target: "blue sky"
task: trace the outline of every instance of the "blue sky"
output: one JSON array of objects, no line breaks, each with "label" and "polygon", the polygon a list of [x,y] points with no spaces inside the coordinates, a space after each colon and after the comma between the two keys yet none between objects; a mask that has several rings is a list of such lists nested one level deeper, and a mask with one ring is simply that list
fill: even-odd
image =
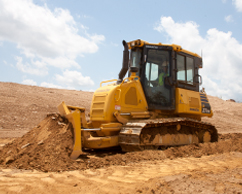
[{"label": "blue sky", "polygon": [[91,0],[87,1],[77,0],[66,1],[62,0],[0,0],[0,81],[47,87],[94,91],[98,88],[101,81],[117,78],[122,64],[122,55],[123,51],[122,40],[129,41],[139,39],[154,43],[172,43],[180,45],[185,49],[201,54],[201,49],[203,54],[204,67],[200,72],[203,78],[203,86],[208,94],[225,99],[233,98],[238,101],[242,101],[242,27],[242,0],[172,0],[168,1],[160,0],[152,0],[148,1],[140,0],[127,1],[109,0]]}]

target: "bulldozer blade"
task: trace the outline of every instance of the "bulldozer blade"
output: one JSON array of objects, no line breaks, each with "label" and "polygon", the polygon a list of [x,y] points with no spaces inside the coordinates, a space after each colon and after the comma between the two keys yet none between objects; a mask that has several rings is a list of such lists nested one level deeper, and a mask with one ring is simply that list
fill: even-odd
[{"label": "bulldozer blade", "polygon": [[72,123],[73,127],[74,142],[73,151],[71,155],[70,154],[70,158],[75,160],[76,159],[84,152],[82,152],[81,137],[81,132],[80,115],[80,111],[78,110],[76,110],[68,115],[67,116],[68,120]]},{"label": "bulldozer blade", "polygon": [[[70,157],[72,160],[76,160],[80,155],[84,155],[82,151],[80,150],[73,150],[74,151],[71,153]],[[86,155],[86,154],[85,153],[85,155]]]},{"label": "bulldozer blade", "polygon": [[63,102],[58,106],[58,109],[62,116],[66,117],[68,120],[68,121],[72,123],[73,127],[73,135],[74,137],[73,142],[74,140],[73,150],[70,156],[70,158],[74,160],[78,158],[81,154],[83,154],[82,150],[81,133],[81,115],[80,110],[76,109],[73,111],[67,108],[69,107]]}]

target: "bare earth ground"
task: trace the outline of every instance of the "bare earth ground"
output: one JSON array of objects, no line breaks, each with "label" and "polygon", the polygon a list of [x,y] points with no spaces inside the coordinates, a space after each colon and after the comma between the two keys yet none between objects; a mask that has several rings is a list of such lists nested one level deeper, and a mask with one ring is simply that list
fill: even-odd
[{"label": "bare earth ground", "polygon": [[71,126],[57,114],[57,106],[62,100],[71,105],[86,107],[88,115],[93,93],[80,91],[52,89],[9,83],[0,83],[0,194],[11,193],[134,193],[242,193],[242,110],[242,104],[222,100],[216,97],[208,96],[214,112],[214,117],[202,119],[211,123],[217,127],[219,134],[219,142],[170,148],[165,150],[124,153],[117,149],[108,151],[88,152],[87,156],[74,161],[69,159],[72,145],[72,139]]}]

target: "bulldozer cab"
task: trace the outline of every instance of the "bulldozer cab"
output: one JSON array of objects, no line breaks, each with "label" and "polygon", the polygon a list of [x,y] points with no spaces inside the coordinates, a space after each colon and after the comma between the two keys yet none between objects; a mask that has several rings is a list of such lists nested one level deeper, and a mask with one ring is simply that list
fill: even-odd
[{"label": "bulldozer cab", "polygon": [[199,91],[199,80],[202,77],[198,75],[198,69],[202,64],[201,58],[197,55],[188,51],[182,50],[179,46],[175,45],[154,45],[145,44],[144,45],[131,48],[130,61],[130,67],[137,67],[138,72],[135,74],[141,78],[141,82],[146,98],[148,105],[149,110],[175,110],[176,101],[175,96],[175,92],[177,87],[182,88],[189,90],[195,91]]}]

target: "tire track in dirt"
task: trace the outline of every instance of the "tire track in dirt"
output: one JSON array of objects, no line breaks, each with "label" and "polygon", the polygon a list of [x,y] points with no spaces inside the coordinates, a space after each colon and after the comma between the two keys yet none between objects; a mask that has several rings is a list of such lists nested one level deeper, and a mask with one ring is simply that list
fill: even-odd
[{"label": "tire track in dirt", "polygon": [[[237,184],[232,186],[235,188],[242,189],[242,153],[235,152],[219,155],[205,156],[198,158],[189,157],[189,158],[166,159],[162,161],[150,161],[135,163],[131,163],[125,166],[111,166],[106,168],[96,169],[90,169],[83,171],[70,171],[59,173],[46,173],[35,171],[26,171],[3,169],[0,173],[0,193],[14,193],[18,192],[25,193],[35,193],[33,192],[44,193],[48,192],[55,193],[75,193],[79,192],[84,193],[129,193],[142,192],[146,193],[150,190],[154,189],[154,185],[150,183],[155,183],[159,180],[167,190],[171,189],[168,184],[169,182],[180,181],[191,176],[196,179],[198,187],[207,175],[215,176],[228,171],[228,170],[239,169],[241,170],[241,177],[237,177]],[[216,185],[212,188],[216,191]]]}]

